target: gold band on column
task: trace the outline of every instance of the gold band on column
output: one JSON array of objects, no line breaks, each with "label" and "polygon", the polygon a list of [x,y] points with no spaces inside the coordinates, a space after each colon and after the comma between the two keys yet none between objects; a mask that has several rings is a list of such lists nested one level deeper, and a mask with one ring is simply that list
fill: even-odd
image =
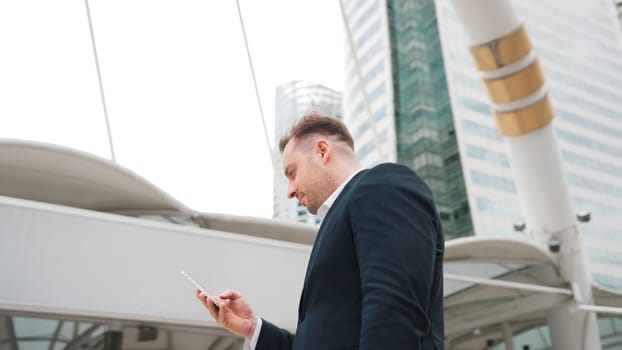
[{"label": "gold band on column", "polygon": [[547,125],[554,118],[554,113],[550,99],[547,94],[543,99],[529,106],[518,110],[507,112],[502,112],[494,111],[496,122],[501,134],[505,136],[514,136],[526,134],[539,129]]},{"label": "gold band on column", "polygon": [[492,101],[496,103],[506,103],[526,96],[534,92],[544,84],[545,79],[538,60],[537,57],[529,66],[515,73],[499,79],[489,80],[484,80],[487,90]]},{"label": "gold band on column", "polygon": [[531,44],[523,24],[521,24],[515,31],[504,37],[492,41],[482,45],[472,47],[471,51],[478,69],[484,71],[493,70],[512,63],[531,52]]}]

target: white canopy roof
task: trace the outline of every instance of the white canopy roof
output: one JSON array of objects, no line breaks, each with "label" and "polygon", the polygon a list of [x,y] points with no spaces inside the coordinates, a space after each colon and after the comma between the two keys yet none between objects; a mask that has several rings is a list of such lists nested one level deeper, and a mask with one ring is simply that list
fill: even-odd
[{"label": "white canopy roof", "polygon": [[0,139],[0,195],[67,206],[92,210],[133,215],[153,213],[158,214],[179,214],[190,217],[201,227],[228,232],[311,245],[315,238],[317,227],[294,222],[221,214],[195,212],[145,179],[121,165],[95,155],[62,146],[30,141],[7,139]]},{"label": "white canopy roof", "polygon": [[151,211],[189,213],[190,209],[135,173],[109,160],[84,152],[61,146],[29,141],[0,139],[0,195],[99,211],[113,212],[134,211]]},{"label": "white canopy roof", "polygon": [[[514,335],[546,324],[546,317],[549,310],[560,303],[573,298],[571,288],[560,276],[554,256],[545,249],[526,239],[483,237],[469,237],[446,241],[445,266],[445,296],[444,300],[446,335],[451,344],[461,349],[481,349],[488,338],[500,343],[504,336],[503,323]],[[602,306],[622,307],[622,293],[593,283],[594,304]],[[509,282],[510,287],[479,283],[478,279],[504,283]],[[461,278],[473,278],[473,282],[452,280],[452,275]],[[549,288],[550,292],[533,290],[521,287]],[[517,283],[517,288],[512,288],[510,283]]]}]

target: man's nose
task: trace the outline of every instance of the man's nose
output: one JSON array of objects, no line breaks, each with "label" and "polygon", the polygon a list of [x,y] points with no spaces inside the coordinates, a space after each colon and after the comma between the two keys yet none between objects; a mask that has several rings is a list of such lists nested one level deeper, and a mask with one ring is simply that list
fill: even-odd
[{"label": "man's nose", "polygon": [[294,185],[290,182],[288,185],[287,197],[291,199],[291,198],[295,198],[297,193],[297,190]]}]

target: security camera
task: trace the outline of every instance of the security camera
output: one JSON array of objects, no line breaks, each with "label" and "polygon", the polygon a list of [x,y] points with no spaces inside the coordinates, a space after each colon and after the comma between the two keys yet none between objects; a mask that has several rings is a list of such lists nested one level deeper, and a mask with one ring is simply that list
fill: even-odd
[{"label": "security camera", "polygon": [[524,221],[518,220],[513,223],[513,227],[514,231],[519,232],[523,232],[526,227],[526,225]]},{"label": "security camera", "polygon": [[580,222],[589,222],[591,219],[591,213],[588,211],[580,211],[580,212],[576,214],[577,220]]},{"label": "security camera", "polygon": [[549,240],[548,243],[549,251],[552,253],[558,253],[560,249],[561,244],[561,240],[556,236],[552,236]]}]

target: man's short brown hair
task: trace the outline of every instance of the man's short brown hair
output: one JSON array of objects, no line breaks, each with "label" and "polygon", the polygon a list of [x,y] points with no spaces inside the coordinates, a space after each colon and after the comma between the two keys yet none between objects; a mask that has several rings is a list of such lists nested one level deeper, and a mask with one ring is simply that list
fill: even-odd
[{"label": "man's short brown hair", "polygon": [[298,139],[299,140],[313,134],[319,134],[325,136],[331,136],[335,137],[340,141],[346,142],[353,151],[354,149],[354,144],[353,139],[345,124],[340,120],[334,117],[327,116],[314,112],[305,115],[296,122],[291,128],[286,135],[281,138],[279,142],[279,149],[281,153],[292,138]]}]

